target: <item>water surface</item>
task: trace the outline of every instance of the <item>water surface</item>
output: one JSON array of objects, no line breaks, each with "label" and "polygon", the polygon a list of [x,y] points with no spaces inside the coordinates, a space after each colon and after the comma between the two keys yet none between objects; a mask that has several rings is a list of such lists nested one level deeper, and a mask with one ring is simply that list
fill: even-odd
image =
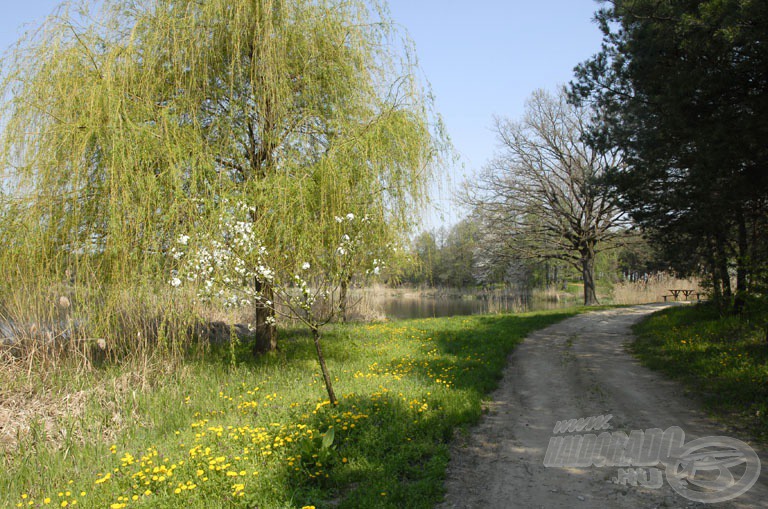
[{"label": "water surface", "polygon": [[534,299],[528,296],[480,298],[434,297],[391,297],[377,298],[378,305],[386,317],[392,319],[410,319],[496,313],[514,313],[569,307],[578,304],[574,301],[553,301],[541,299]]}]

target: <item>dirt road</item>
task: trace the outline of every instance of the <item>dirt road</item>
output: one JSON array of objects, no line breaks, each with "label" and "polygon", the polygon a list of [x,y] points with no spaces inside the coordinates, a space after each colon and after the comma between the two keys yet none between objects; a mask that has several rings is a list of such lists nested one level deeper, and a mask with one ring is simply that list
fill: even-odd
[{"label": "dirt road", "polygon": [[[619,467],[544,467],[545,454],[551,437],[575,434],[554,434],[553,429],[557,421],[611,414],[610,432],[640,430],[678,426],[683,430],[685,443],[698,438],[716,436],[746,439],[708,419],[696,404],[684,395],[681,386],[641,366],[624,348],[631,339],[630,325],[662,306],[649,305],[596,312],[577,316],[532,334],[512,354],[499,387],[491,396],[487,413],[467,437],[453,447],[446,484],[447,496],[440,509],[531,508],[631,508],[692,507],[747,508],[768,507],[768,458],[759,450],[763,470],[754,486],[744,494],[728,502],[706,503],[691,500],[675,492],[665,478],[660,488],[644,487],[631,481],[619,482]],[[658,464],[659,471],[647,468],[647,481],[664,469]],[[733,473],[737,481],[741,476],[734,466]]]}]

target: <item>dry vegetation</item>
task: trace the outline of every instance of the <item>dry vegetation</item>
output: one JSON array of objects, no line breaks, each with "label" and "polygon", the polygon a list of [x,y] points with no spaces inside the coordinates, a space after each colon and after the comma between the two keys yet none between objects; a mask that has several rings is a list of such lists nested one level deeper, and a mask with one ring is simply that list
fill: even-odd
[{"label": "dry vegetation", "polygon": [[[651,277],[647,280],[642,280],[634,282],[627,281],[614,284],[612,302],[615,304],[638,304],[660,302],[664,300],[663,296],[670,295],[669,289],[691,289],[701,294],[705,292],[697,278],[683,279],[664,274]],[[695,300],[695,296],[689,297]],[[682,296],[678,297],[682,300]]]}]

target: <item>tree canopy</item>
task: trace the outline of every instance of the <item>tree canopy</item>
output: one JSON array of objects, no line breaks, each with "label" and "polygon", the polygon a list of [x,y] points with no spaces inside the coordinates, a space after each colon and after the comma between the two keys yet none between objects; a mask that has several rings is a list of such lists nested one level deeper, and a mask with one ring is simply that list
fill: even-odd
[{"label": "tree canopy", "polygon": [[764,43],[768,34],[768,3],[748,0],[686,1],[614,0],[596,14],[605,38],[601,52],[577,68],[577,79],[572,88],[574,99],[594,102],[601,113],[593,133],[593,142],[602,147],[616,147],[625,154],[627,165],[612,172],[612,180],[632,216],[665,251],[668,260],[683,273],[707,266],[716,295],[730,296],[730,270],[735,268],[739,297],[757,283],[757,277],[768,258],[766,231],[768,187],[768,127],[764,120],[768,114],[768,49]]},{"label": "tree canopy", "polygon": [[621,163],[619,151],[595,149],[582,140],[587,131],[590,111],[567,103],[564,90],[555,96],[539,90],[531,96],[522,120],[496,119],[496,131],[502,148],[476,181],[469,182],[464,199],[480,219],[484,248],[496,251],[496,256],[538,260],[558,259],[571,264],[582,272],[584,283],[584,304],[596,304],[594,273],[595,257],[599,251],[617,246],[617,241],[624,233],[626,219],[619,209],[613,195],[601,180],[607,170]]},{"label": "tree canopy", "polygon": [[106,0],[62,7],[3,60],[3,96],[0,165],[3,178],[0,235],[10,249],[3,252],[2,277],[20,282],[49,273],[54,280],[70,269],[93,284],[167,280],[174,261],[169,252],[177,237],[192,230],[209,231],[233,202],[249,206],[256,237],[289,266],[303,260],[314,266],[343,235],[336,218],[351,213],[369,218],[371,246],[361,253],[361,267],[397,241],[414,223],[413,209],[422,203],[435,161],[446,145],[409,43],[390,21],[384,6],[374,1],[297,0]]}]

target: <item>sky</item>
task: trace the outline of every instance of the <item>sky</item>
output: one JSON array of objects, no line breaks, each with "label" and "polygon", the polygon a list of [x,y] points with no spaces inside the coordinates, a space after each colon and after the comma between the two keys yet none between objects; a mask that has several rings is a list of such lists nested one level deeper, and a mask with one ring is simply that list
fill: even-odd
[{"label": "sky", "polygon": [[[599,4],[592,0],[388,0],[392,19],[406,30],[414,42],[422,73],[430,83],[435,97],[437,110],[442,116],[455,150],[460,157],[459,164],[440,169],[440,181],[432,191],[433,204],[425,220],[427,229],[454,224],[467,213],[453,201],[454,192],[464,180],[471,179],[493,156],[498,147],[492,127],[494,115],[516,119],[522,116],[527,98],[538,88],[553,90],[572,79],[574,67],[600,50],[601,35],[592,18]],[[5,50],[28,28],[39,23],[58,5],[60,0],[0,0],[0,49]]]}]

